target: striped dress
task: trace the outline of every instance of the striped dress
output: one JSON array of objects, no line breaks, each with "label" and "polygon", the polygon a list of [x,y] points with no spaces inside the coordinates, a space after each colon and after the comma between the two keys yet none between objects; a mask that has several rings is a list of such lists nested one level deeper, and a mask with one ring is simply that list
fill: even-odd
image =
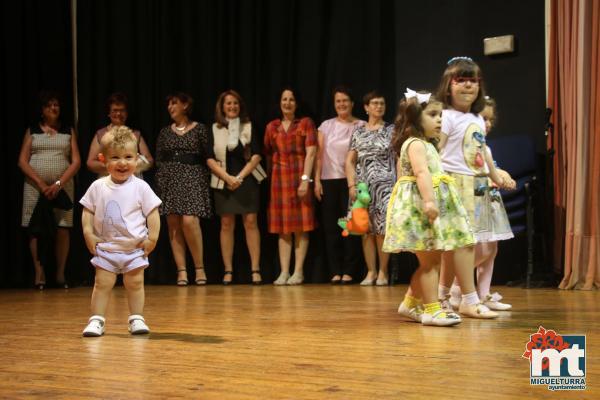
[{"label": "striped dress", "polygon": [[316,226],[313,201],[313,190],[309,188],[306,197],[301,201],[296,194],[303,174],[307,147],[317,145],[317,138],[316,131],[313,121],[309,118],[295,119],[286,131],[280,119],[272,120],[266,127],[264,138],[264,154],[271,159],[272,166],[271,177],[270,197],[268,209],[268,229],[270,233],[284,234],[296,232],[305,232],[313,230]]},{"label": "striped dress", "polygon": [[394,162],[396,158],[390,145],[394,128],[393,124],[386,123],[379,130],[368,131],[365,125],[360,126],[353,132],[350,144],[350,150],[356,151],[357,155],[356,175],[357,183],[362,181],[368,184],[371,201],[369,206],[370,234],[385,235],[386,211],[392,190],[396,181],[396,175]]}]

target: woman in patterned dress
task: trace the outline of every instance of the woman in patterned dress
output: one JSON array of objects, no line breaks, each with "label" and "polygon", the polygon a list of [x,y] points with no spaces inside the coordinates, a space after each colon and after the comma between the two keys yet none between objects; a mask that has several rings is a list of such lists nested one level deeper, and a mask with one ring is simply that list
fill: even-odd
[{"label": "woman in patterned dress", "polygon": [[[396,177],[394,162],[395,157],[390,144],[395,125],[387,123],[383,119],[385,112],[385,98],[375,90],[366,94],[363,99],[364,108],[368,116],[368,123],[359,127],[353,132],[350,144],[350,149],[346,158],[346,172],[350,199],[354,201],[356,194],[356,185],[360,182],[367,183],[372,200],[369,206],[370,232],[363,236],[363,251],[368,270],[367,275],[360,285],[374,285],[383,286],[388,284],[388,268],[389,254],[383,252],[381,248],[385,233],[385,222],[387,206]],[[379,272],[377,272],[377,257],[379,261]]]},{"label": "woman in patterned dress", "polygon": [[[295,285],[300,284],[304,281],[303,266],[309,243],[308,232],[316,228],[313,206],[313,194],[309,187],[310,178],[316,153],[317,137],[313,121],[307,117],[301,118],[297,116],[297,105],[296,92],[290,89],[283,89],[280,98],[280,106],[282,117],[272,121],[267,125],[264,137],[264,150],[271,167],[271,180],[270,199],[268,209],[268,231],[279,235],[278,243],[281,272],[274,285]],[[292,243],[294,243],[295,262],[294,275],[289,275]]]},{"label": "woman in patterned dress", "polygon": [[193,104],[193,99],[185,93],[175,93],[167,97],[167,108],[173,123],[163,128],[158,136],[156,148],[157,166],[156,181],[157,193],[163,202],[160,209],[161,216],[166,214],[170,243],[178,273],[177,284],[182,287],[188,284],[186,261],[186,244],[192,256],[195,268],[195,284],[200,285],[206,284],[206,277],[204,269],[202,235],[199,218],[210,218],[212,214],[209,186],[210,175],[206,162],[206,156],[210,150],[207,126],[189,119]]},{"label": "woman in patterned dress", "polygon": [[[18,165],[25,175],[25,180],[23,196],[22,227],[28,227],[35,207],[41,194],[48,200],[54,200],[62,189],[70,199],[74,199],[74,189],[73,178],[80,166],[80,157],[74,130],[70,127],[62,125],[60,119],[60,101],[57,93],[44,92],[40,94],[41,121],[33,125],[26,131],[19,157]],[[66,262],[69,250],[69,230],[73,225],[73,209],[67,210],[53,209],[57,226],[55,241],[56,271],[56,280],[57,284],[66,288],[65,271]],[[43,290],[46,280],[43,266],[38,251],[38,241],[36,237],[30,236],[29,245],[35,269],[35,286]]]}]

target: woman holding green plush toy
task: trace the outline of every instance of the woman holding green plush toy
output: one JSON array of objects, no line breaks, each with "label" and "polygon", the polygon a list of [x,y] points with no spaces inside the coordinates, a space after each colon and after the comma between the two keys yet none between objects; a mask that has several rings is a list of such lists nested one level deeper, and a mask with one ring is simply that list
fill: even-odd
[{"label": "woman holding green plush toy", "polygon": [[[385,112],[385,98],[375,90],[364,96],[363,101],[365,110],[369,118],[367,124],[359,127],[353,132],[346,161],[346,168],[349,196],[353,202],[357,197],[357,182],[364,182],[368,185],[371,201],[368,211],[369,217],[369,231],[363,237],[363,251],[368,270],[367,275],[360,285],[374,285],[383,286],[388,284],[388,268],[389,254],[382,252],[382,244],[384,239],[387,205],[396,180],[395,157],[390,145],[395,125],[387,123],[383,119]],[[379,259],[379,273],[377,269],[377,259]]]}]

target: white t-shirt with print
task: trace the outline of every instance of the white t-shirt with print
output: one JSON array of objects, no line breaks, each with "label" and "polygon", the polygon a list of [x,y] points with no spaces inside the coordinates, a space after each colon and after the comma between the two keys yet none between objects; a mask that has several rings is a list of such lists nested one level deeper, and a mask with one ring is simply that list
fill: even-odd
[{"label": "white t-shirt with print", "polygon": [[128,252],[136,249],[141,242],[147,238],[148,234],[146,219],[150,212],[159,206],[162,202],[145,181],[132,175],[126,182],[119,184],[114,183],[109,175],[98,179],[92,183],[80,201],[83,206],[94,214],[94,233],[104,241],[97,245],[99,249],[107,251]]},{"label": "white t-shirt with print", "polygon": [[447,142],[440,154],[442,161],[442,165],[445,171],[472,176],[485,174],[485,161],[482,166],[476,165],[475,156],[480,143],[475,140],[473,134],[476,132],[483,134],[485,131],[485,121],[480,115],[471,113],[465,113],[452,109],[445,109],[442,113],[442,132],[447,135]]}]

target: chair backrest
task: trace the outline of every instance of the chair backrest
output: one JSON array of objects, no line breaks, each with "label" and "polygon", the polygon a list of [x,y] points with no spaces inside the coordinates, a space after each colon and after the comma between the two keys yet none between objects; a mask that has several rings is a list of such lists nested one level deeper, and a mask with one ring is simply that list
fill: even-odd
[{"label": "chair backrest", "polygon": [[487,140],[488,145],[492,151],[493,157],[497,163],[499,168],[507,171],[515,180],[525,176],[531,176],[536,174],[536,153],[534,139],[529,135],[513,135],[511,136],[495,137]]},{"label": "chair backrest", "polygon": [[529,135],[514,135],[510,136],[498,137],[487,139],[487,144],[492,151],[493,157],[497,163],[498,167],[508,172],[517,183],[516,191],[501,191],[502,195],[511,226],[514,233],[525,231],[526,225],[527,193],[525,189],[525,184],[534,180],[536,173],[536,153],[534,139]]}]

